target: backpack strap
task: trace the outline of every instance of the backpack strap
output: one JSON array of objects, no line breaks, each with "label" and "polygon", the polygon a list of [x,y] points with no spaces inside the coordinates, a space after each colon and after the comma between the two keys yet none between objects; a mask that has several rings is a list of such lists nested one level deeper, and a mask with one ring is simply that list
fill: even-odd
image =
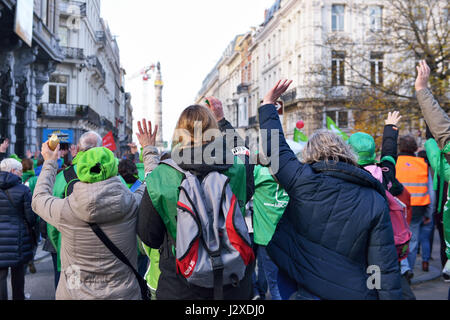
[{"label": "backpack strap", "polygon": [[89,224],[92,230],[103,243],[116,257],[130,268],[136,277],[138,281],[141,290],[142,300],[150,300],[150,292],[146,282],[140,275],[127,258],[114,244],[107,236],[99,226],[98,224],[94,223]]},{"label": "backpack strap", "polygon": [[135,191],[139,189],[139,188],[142,184],[142,182],[138,179],[133,185],[132,187],[131,185],[130,191],[134,193]]},{"label": "backpack strap", "polygon": [[64,192],[65,198],[66,198],[70,196],[73,192],[74,186],[76,183],[80,181],[75,171],[74,164],[67,169],[63,171],[64,177],[66,181],[65,194]]}]

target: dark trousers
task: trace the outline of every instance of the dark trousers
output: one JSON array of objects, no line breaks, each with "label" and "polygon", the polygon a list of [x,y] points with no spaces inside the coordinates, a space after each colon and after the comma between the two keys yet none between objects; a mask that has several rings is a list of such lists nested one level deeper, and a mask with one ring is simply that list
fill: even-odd
[{"label": "dark trousers", "polygon": [[442,267],[442,269],[445,265],[447,261],[446,248],[444,233],[444,227],[442,218],[442,214],[435,213],[434,217],[435,221],[436,228],[437,228],[440,240],[440,256]]},{"label": "dark trousers", "polygon": [[12,298],[14,300],[25,300],[24,290],[25,278],[25,266],[26,265],[22,264],[15,267],[7,268],[0,269],[0,300],[8,300],[7,282],[8,272],[11,268],[11,276]]},{"label": "dark trousers", "polygon": [[53,264],[54,272],[54,276],[55,292],[58,286],[60,275],[60,273],[57,268],[57,254],[55,253],[51,253],[52,260]]}]

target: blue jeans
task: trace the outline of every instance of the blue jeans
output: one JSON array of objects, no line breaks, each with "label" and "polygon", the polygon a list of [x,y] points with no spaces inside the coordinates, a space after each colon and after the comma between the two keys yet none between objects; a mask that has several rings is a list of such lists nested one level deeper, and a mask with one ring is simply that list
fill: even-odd
[{"label": "blue jeans", "polygon": [[259,295],[262,300],[265,300],[265,295],[267,291],[267,286],[266,277],[264,271],[264,267],[262,261],[260,257],[258,257],[258,245],[253,242],[253,238],[251,233],[252,246],[256,257],[257,265],[257,267],[253,273],[252,276],[253,291],[253,295],[255,296]]},{"label": "blue jeans", "polygon": [[422,260],[426,262],[429,262],[431,255],[431,242],[432,234],[434,230],[434,223],[432,219],[431,222],[427,224],[426,225],[422,222],[420,226],[419,237],[419,241],[421,248]]},{"label": "blue jeans", "polygon": [[279,290],[278,285],[278,268],[268,255],[265,246],[258,246],[258,258],[261,260],[266,278],[270,293],[271,293],[272,300],[282,300]]},{"label": "blue jeans", "polygon": [[415,263],[418,249],[420,232],[420,227],[423,221],[424,214],[427,207],[419,207],[415,206],[417,207],[412,207],[413,210],[411,223],[410,226],[410,230],[412,233],[409,250],[408,261],[410,268],[414,270]]},{"label": "blue jeans", "polygon": [[407,259],[403,259],[400,263],[401,275],[404,275],[407,271],[411,271],[411,269],[409,265],[408,259],[406,258]]}]

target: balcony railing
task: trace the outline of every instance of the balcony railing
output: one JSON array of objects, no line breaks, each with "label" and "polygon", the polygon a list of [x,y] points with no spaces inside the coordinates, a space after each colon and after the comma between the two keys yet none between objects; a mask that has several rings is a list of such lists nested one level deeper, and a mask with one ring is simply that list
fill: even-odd
[{"label": "balcony railing", "polygon": [[257,116],[251,116],[253,117],[249,117],[249,121],[248,123],[249,127],[257,126],[258,125],[258,121]]},{"label": "balcony railing", "polygon": [[60,14],[64,16],[77,16],[86,17],[86,3],[78,1],[60,1],[59,4]]},{"label": "balcony railing", "polygon": [[242,93],[248,93],[249,88],[249,84],[243,83],[242,83],[238,85],[237,89],[237,93],[238,95]]},{"label": "balcony railing", "polygon": [[100,43],[100,44],[104,46],[106,43],[106,33],[103,31],[96,31],[95,33],[96,37],[96,41]]},{"label": "balcony railing", "polygon": [[90,65],[100,76],[103,80],[106,80],[106,73],[101,62],[99,61],[97,56],[89,56],[88,59]]},{"label": "balcony railing", "polygon": [[61,47],[63,53],[66,59],[70,59],[83,60],[85,59],[84,52],[85,51],[81,48],[65,47]]},{"label": "balcony railing", "polygon": [[74,118],[87,120],[100,127],[101,123],[99,114],[92,109],[88,106],[84,105],[64,104],[42,103],[38,106],[38,117],[43,118]]}]

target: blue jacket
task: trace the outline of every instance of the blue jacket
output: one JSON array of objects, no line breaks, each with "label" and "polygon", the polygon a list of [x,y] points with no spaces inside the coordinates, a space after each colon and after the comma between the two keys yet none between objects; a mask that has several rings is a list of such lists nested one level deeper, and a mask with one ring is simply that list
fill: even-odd
[{"label": "blue jacket", "polygon": [[[33,258],[32,241],[25,220],[25,218],[30,226],[34,226],[36,222],[36,217],[31,207],[32,198],[30,189],[24,185],[19,177],[13,174],[6,172],[0,172],[0,268],[12,267],[29,262]],[[8,190],[11,199],[14,203],[14,207],[10,202],[4,190]]]},{"label": "blue jacket", "polygon": [[[400,274],[389,211],[382,185],[367,172],[355,166],[340,162],[320,162],[310,165],[300,163],[285,141],[278,115],[273,105],[267,105],[260,108],[259,115],[261,129],[268,129],[268,149],[264,152],[270,157],[270,145],[279,142],[279,149],[272,152],[279,155],[279,163],[276,177],[290,197],[290,201],[273,237],[267,248],[269,254],[281,270],[300,288],[322,299],[343,299],[348,300],[371,299],[402,299]],[[369,289],[367,284],[369,277],[374,278],[368,266],[378,266],[380,273],[380,290]],[[270,129],[279,129],[280,135],[270,135]]]}]

